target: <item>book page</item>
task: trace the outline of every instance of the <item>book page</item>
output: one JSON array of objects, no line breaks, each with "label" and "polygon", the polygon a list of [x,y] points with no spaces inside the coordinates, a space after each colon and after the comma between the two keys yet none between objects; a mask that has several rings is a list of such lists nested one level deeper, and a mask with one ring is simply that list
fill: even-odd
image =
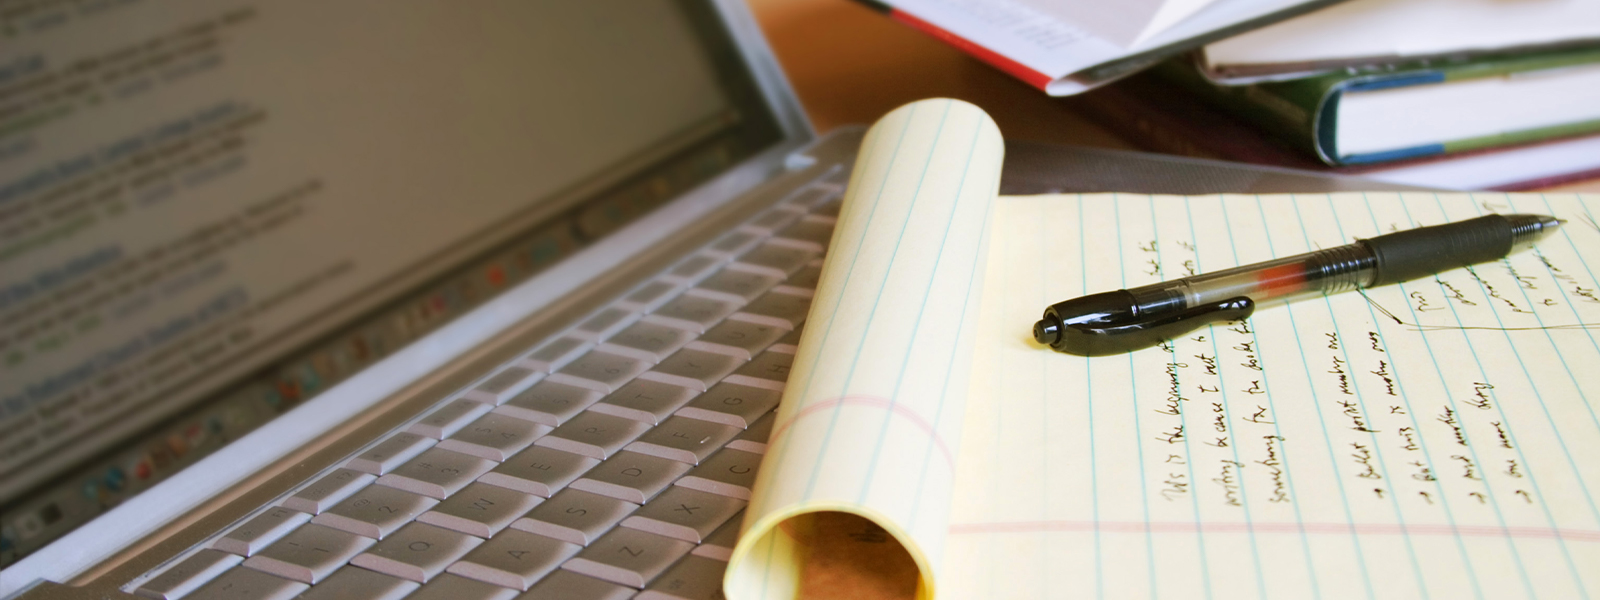
[{"label": "book page", "polygon": [[[952,598],[1390,598],[1585,597],[1600,587],[1600,295],[1600,226],[1594,217],[1600,198],[1577,196],[1359,193],[1328,196],[1164,197],[1105,195],[1002,198],[996,208],[971,390],[962,434],[940,594]],[[1397,230],[1472,218],[1489,212],[1553,214],[1569,222],[1531,251],[1431,278],[1287,304],[1261,306],[1248,321],[1206,327],[1156,349],[1087,359],[1049,351],[1032,341],[1029,328],[1046,305],[1085,294],[1130,287],[1343,244]]]},{"label": "book page", "polygon": [[[923,100],[890,112],[868,131],[858,157],[759,476],[745,518],[745,531],[728,569],[724,590],[732,598],[794,598],[806,588],[812,550],[823,546],[810,540],[832,533],[858,535],[892,553],[909,553],[917,571],[909,588],[931,598],[944,549],[955,458],[959,444],[982,277],[988,218],[998,189],[1003,147],[997,127],[981,109],[961,101]],[[836,530],[812,515],[848,512],[876,526],[867,531]]]}]

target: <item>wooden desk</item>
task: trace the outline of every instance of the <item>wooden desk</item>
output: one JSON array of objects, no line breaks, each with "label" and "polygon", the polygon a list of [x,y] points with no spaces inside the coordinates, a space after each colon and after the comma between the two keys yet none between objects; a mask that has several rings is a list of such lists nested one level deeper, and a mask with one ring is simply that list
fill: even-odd
[{"label": "wooden desk", "polygon": [[[868,124],[895,107],[925,97],[951,97],[974,103],[991,113],[1006,138],[1119,149],[1138,149],[1068,108],[1064,103],[1016,80],[943,43],[848,0],[747,0],[817,130],[825,132],[843,124]],[[1546,189],[1561,192],[1600,192],[1600,178]]]}]

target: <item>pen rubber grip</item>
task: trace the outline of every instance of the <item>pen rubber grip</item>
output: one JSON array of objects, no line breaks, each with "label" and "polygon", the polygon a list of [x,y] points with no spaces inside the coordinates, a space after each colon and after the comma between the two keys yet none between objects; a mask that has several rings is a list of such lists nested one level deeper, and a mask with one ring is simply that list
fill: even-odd
[{"label": "pen rubber grip", "polygon": [[1456,268],[1499,259],[1510,253],[1513,241],[1513,231],[1510,222],[1503,216],[1495,214],[1458,222],[1397,232],[1360,241],[1374,253],[1376,274],[1372,286],[1405,281]]}]

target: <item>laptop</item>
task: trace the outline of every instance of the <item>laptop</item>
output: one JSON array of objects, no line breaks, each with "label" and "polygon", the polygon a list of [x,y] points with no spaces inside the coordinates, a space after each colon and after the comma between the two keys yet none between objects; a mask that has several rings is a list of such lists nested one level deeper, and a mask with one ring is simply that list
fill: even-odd
[{"label": "laptop", "polygon": [[[715,598],[829,239],[861,129],[816,138],[741,0],[657,0],[497,3],[468,10],[446,2],[103,0],[18,5],[0,13],[0,595],[0,598],[543,598]],[[1308,191],[1385,187],[1338,178],[1120,153],[1022,144],[1010,148],[1006,193],[1116,189],[1135,192]]]}]

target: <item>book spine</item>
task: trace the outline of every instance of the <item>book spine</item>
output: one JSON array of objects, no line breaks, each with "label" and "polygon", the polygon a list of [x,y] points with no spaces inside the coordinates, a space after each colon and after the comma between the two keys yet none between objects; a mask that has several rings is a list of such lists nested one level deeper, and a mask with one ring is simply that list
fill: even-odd
[{"label": "book spine", "polygon": [[1296,150],[1267,137],[1249,124],[1204,103],[1182,89],[1142,74],[1071,100],[1071,106],[1143,150],[1201,158],[1218,159],[1296,169],[1329,170],[1327,166]]},{"label": "book spine", "polygon": [[1337,161],[1318,144],[1319,136],[1317,115],[1331,87],[1317,80],[1280,85],[1217,86],[1204,79],[1189,62],[1171,61],[1152,70],[1155,76],[1191,93],[1194,98],[1270,134],[1306,156],[1319,158],[1328,165],[1337,166]]}]

